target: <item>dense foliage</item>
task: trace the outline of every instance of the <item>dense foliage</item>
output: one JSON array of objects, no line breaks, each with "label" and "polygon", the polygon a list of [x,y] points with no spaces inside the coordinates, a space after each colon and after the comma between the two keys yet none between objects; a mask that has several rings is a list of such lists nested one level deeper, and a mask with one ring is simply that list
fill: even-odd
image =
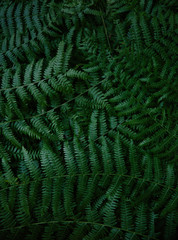
[{"label": "dense foliage", "polygon": [[0,129],[0,239],[86,240],[137,240],[156,239],[171,240],[176,239],[176,229],[178,218],[176,210],[178,201],[176,171],[176,97],[177,39],[178,14],[176,14],[177,0],[78,0],[43,0],[19,1],[4,0],[0,2]]}]

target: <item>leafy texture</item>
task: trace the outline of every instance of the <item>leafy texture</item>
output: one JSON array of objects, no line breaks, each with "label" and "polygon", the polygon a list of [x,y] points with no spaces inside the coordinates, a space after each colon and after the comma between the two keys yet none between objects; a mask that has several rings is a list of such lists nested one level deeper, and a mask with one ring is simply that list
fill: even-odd
[{"label": "leafy texture", "polygon": [[128,0],[94,0],[90,1],[68,0],[58,1],[52,0],[12,1],[0,1],[0,159],[0,239],[22,239],[31,240],[35,239],[104,240],[118,239],[129,240],[157,239],[170,240],[176,239],[178,193],[176,173],[176,154],[177,146],[176,131],[176,103],[177,35],[177,26],[176,1]]}]

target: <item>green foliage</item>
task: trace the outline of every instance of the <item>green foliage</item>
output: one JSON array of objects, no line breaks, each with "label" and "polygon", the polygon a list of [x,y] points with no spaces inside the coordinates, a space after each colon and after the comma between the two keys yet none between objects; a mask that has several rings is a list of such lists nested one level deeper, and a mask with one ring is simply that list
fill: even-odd
[{"label": "green foliage", "polygon": [[20,0],[2,0],[0,4],[0,156],[0,238],[5,239],[22,239],[31,240],[35,239],[104,240],[118,239],[127,240],[157,239],[170,240],[176,239],[178,193],[176,171],[177,130],[176,123],[176,77],[177,61],[177,26],[176,1],[130,0],[94,0],[90,1],[80,0],[47,1],[37,0],[28,1]]}]

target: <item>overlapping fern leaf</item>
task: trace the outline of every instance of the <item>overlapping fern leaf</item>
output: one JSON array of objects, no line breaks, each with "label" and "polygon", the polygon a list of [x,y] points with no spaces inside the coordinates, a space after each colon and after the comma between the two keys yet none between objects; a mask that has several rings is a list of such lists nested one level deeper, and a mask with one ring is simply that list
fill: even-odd
[{"label": "overlapping fern leaf", "polygon": [[9,1],[0,1],[0,134],[0,238],[5,239],[31,239],[92,240],[99,239],[106,240],[117,239],[130,240],[157,239],[171,240],[176,239],[178,193],[176,171],[177,130],[176,123],[176,103],[177,31],[176,1],[159,1],[145,0],[137,1],[96,0],[92,1],[64,0],[60,2],[54,0],[46,1],[37,0],[27,1]]}]

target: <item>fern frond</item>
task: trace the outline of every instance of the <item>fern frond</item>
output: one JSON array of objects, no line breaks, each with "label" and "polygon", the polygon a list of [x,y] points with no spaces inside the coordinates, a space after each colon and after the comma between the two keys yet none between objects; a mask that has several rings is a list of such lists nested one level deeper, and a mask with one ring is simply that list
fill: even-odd
[{"label": "fern frond", "polygon": [[122,200],[120,207],[121,205],[121,227],[124,229],[128,230],[132,230],[133,228],[133,221],[131,211],[130,204],[128,200],[127,199],[123,199],[125,200]]},{"label": "fern frond", "polygon": [[40,172],[38,166],[35,162],[36,161],[32,160],[27,151],[23,146],[22,148],[22,152],[24,157],[24,161],[27,168],[28,168],[29,172],[32,177],[32,178],[37,179],[39,179],[40,175]]},{"label": "fern frond", "polygon": [[136,232],[138,232],[144,234],[146,231],[147,233],[147,218],[146,205],[143,203],[139,205],[137,211],[136,226]]},{"label": "fern frond", "polygon": [[91,1],[67,0],[58,1],[48,0],[19,1],[1,0],[0,5],[0,128],[0,237],[4,239],[23,239],[27,240],[38,239],[100,240],[121,239],[129,240],[154,239],[172,239],[176,237],[177,210],[176,163],[175,153],[177,149],[176,132],[176,77],[177,62],[176,29],[177,20],[175,12],[177,1],[143,0],[139,1],[95,0]]}]

